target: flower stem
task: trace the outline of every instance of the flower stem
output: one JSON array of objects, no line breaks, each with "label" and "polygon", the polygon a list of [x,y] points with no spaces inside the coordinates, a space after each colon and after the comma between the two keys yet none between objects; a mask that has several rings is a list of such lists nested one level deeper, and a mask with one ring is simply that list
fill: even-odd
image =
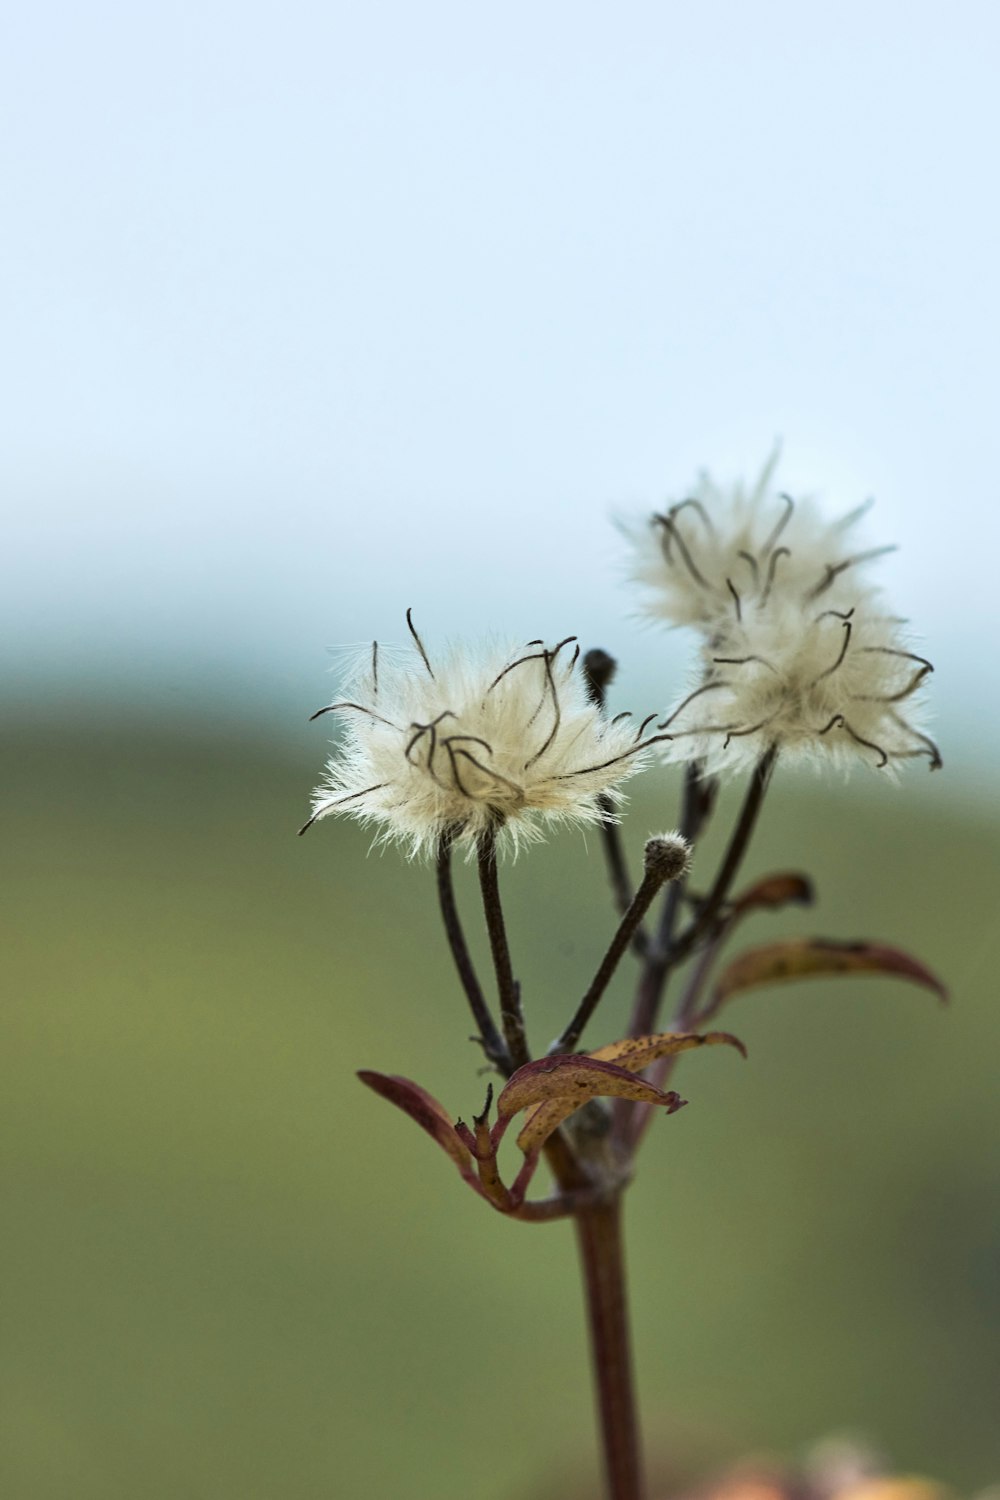
[{"label": "flower stem", "polygon": [[594,979],[572,1018],[557,1041],[552,1045],[551,1052],[570,1052],[575,1049],[586,1025],[604,994],[622,957],[665,879],[663,870],[654,866],[647,866],[642,883],[628,906]]},{"label": "flower stem", "polygon": [[[606,793],[600,793],[596,801],[602,815],[599,829],[615,906],[620,916],[624,916],[628,910],[633,897],[633,886],[630,878],[619,824],[616,817],[613,803]],[[638,929],[633,937],[633,946],[640,957],[644,956],[647,941]]]},{"label": "flower stem", "polygon": [[733,831],[721,865],[709,894],[694,920],[671,947],[667,961],[673,966],[690,953],[700,939],[712,926],[729,893],[750,843],[777,758],[777,746],[772,745],[760,758],[751,777],[737,823]]},{"label": "flower stem", "polygon": [[443,923],[455,965],[474,1019],[479,1029],[479,1039],[486,1057],[508,1076],[513,1070],[504,1040],[500,1035],[488,1007],[474,968],[459,917],[452,878],[451,863],[452,843],[446,835],[439,843],[436,868],[438,894]]},{"label": "flower stem", "polygon": [[480,838],[477,851],[480,882],[485,917],[498,990],[501,1022],[511,1061],[516,1069],[530,1060],[520,996],[520,986],[514,978],[499,890],[495,833],[491,830]]},{"label": "flower stem", "polygon": [[607,1500],[641,1500],[645,1493],[642,1469],[626,1298],[621,1198],[619,1193],[601,1203],[579,1208],[574,1216],[585,1291],[598,1413],[603,1445]]},{"label": "flower stem", "polygon": [[[655,942],[645,956],[629,1030],[630,1036],[641,1036],[654,1031],[668,973],[674,930],[685,887],[685,877],[670,883],[665,899]],[[694,844],[710,815],[715,796],[715,784],[704,781],[699,763],[690,763],[686,769],[680,819],[680,833],[689,843]],[[624,1118],[628,1111],[619,1113],[619,1119]]]}]

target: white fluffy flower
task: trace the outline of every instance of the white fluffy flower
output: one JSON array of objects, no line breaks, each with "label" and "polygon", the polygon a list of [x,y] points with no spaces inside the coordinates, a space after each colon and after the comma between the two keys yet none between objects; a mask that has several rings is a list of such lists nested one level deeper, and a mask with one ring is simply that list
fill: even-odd
[{"label": "white fluffy flower", "polygon": [[493,828],[510,846],[539,835],[542,821],[559,820],[594,823],[606,815],[600,801],[620,802],[619,784],[648,761],[646,722],[637,730],[622,716],[608,723],[588,698],[571,638],[549,648],[537,640],[514,652],[490,646],[477,653],[458,647],[432,662],[407,615],[414,647],[389,659],[374,646],[365,670],[350,684],[350,698],[329,705],[343,720],[343,736],[314,799],[312,821],[339,812],[380,827],[384,839],[402,841],[414,853],[433,853],[442,837],[471,840]]},{"label": "white fluffy flower", "polygon": [[830,524],[811,501],[771,493],[775,453],[752,488],[720,489],[704,474],[692,496],[651,519],[645,529],[626,528],[634,547],[632,577],[646,590],[645,612],[671,623],[695,625],[701,639],[701,672],[696,684],[658,727],[670,741],[666,758],[702,761],[708,771],[738,770],[758,763],[769,750],[848,762],[860,756],[879,769],[905,759],[926,755],[933,769],[941,764],[938,749],[917,724],[912,704],[932,665],[914,651],[866,578],[864,564],[894,548],[858,549],[847,536],[867,505]]},{"label": "white fluffy flower", "polygon": [[702,649],[703,674],[699,683],[659,726],[673,737],[667,751],[669,759],[700,759],[710,771],[735,770],[754,765],[773,746],[783,754],[829,758],[846,763],[860,757],[878,770],[917,756],[927,756],[933,769],[941,764],[937,746],[916,725],[911,711],[913,699],[932,666],[910,650],[896,620],[882,613],[874,591],[857,589],[836,608],[829,603],[831,589],[790,590],[774,588],[765,603],[733,604],[728,619],[716,622]]},{"label": "white fluffy flower", "polygon": [[866,552],[851,547],[848,532],[867,508],[865,504],[834,523],[824,521],[814,501],[775,494],[770,485],[778,455],[775,451],[752,489],[738,484],[727,490],[717,486],[705,472],[689,497],[640,523],[619,523],[632,546],[630,577],[644,590],[643,613],[675,625],[707,625],[741,605],[766,602],[776,587],[787,593],[853,575],[855,567],[893,548],[881,548]]}]

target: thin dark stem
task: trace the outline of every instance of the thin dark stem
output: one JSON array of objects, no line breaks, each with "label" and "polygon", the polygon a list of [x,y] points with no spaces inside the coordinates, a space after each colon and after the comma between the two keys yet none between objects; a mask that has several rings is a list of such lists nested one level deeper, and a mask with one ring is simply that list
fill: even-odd
[{"label": "thin dark stem", "polygon": [[615,1195],[610,1201],[577,1210],[575,1221],[587,1307],[591,1351],[603,1448],[608,1500],[642,1500],[644,1492],[626,1299],[624,1254],[621,1221],[621,1195]]},{"label": "thin dark stem", "polygon": [[437,885],[442,920],[457,972],[478,1030],[480,1043],[488,1060],[493,1063],[507,1076],[514,1070],[503,1038],[498,1030],[490,1012],[472,962],[459,917],[452,878],[452,840],[446,834],[439,843],[436,863]]},{"label": "thin dark stem", "polygon": [[600,830],[613,896],[619,915],[625,915],[631,903],[633,887],[628,872],[620,827],[615,816],[613,805],[607,795],[602,793],[598,798],[598,805],[602,814]]},{"label": "thin dark stem", "polygon": [[664,880],[663,871],[653,868],[646,870],[642,883],[628,907],[593,980],[571,1020],[558,1040],[550,1050],[554,1052],[570,1052],[575,1048],[586,1025],[601,999],[622,957]]},{"label": "thin dark stem", "polygon": [[500,897],[497,868],[495,831],[491,830],[480,837],[478,845],[478,866],[484,911],[498,990],[501,1022],[510,1059],[515,1069],[530,1061],[520,997],[520,986],[514,978]]},{"label": "thin dark stem", "polygon": [[[669,978],[676,966],[715,925],[750,844],[778,752],[774,744],[758,761],[741,809],[711,890],[687,930],[673,942],[673,926],[681,899],[680,882],[670,886],[664,906],[657,945],[640,976],[630,1035],[641,1038],[654,1030]],[[623,1154],[634,1154],[652,1115],[648,1106],[627,1107],[624,1100],[616,1100],[614,1135]],[[708,815],[697,802],[697,779],[688,767],[688,783],[685,787],[684,818],[691,817],[696,833]],[[664,1059],[649,1072],[649,1079],[662,1089],[677,1059]],[[682,1005],[673,1029],[686,1032],[693,1023],[689,1005]],[[698,976],[687,996],[694,1002],[701,991]]]},{"label": "thin dark stem", "polygon": [[[667,975],[668,962],[677,917],[686,882],[683,877],[671,883],[667,890],[653,951],[648,955],[640,979],[629,1030],[630,1036],[644,1036],[655,1030],[656,1020]],[[680,818],[680,832],[691,845],[695,843],[710,813],[714,794],[704,783],[697,762],[686,767]]]},{"label": "thin dark stem", "polygon": [[[597,800],[602,815],[600,832],[615,905],[620,917],[624,916],[632,902],[633,888],[628,871],[622,839],[612,800],[604,793],[600,793]],[[585,653],[582,663],[582,674],[589,699],[599,711],[604,712],[607,689],[616,672],[616,661],[606,652],[598,648]],[[640,958],[644,956],[647,946],[645,934],[637,930],[634,936],[633,947]]]},{"label": "thin dark stem", "polygon": [[[698,1003],[706,981],[718,957],[719,950],[728,933],[728,924],[723,924],[715,939],[704,947],[685,989],[681,1002],[669,1025],[669,1030],[676,1032],[687,1032],[699,1029],[707,1022],[711,1013],[707,1010],[699,1012]],[[652,1121],[654,1111],[652,1105],[641,1103],[627,1111],[623,1110],[617,1122],[618,1137],[627,1155],[634,1155]],[[680,1059],[679,1053],[660,1059],[649,1068],[645,1076],[657,1088],[664,1089]]]},{"label": "thin dark stem", "polygon": [[771,746],[759,760],[750,780],[738,820],[729,841],[724,858],[708,895],[688,928],[670,948],[667,959],[672,967],[690,953],[700,939],[712,926],[730,891],[749,846],[777,758],[777,746]]}]

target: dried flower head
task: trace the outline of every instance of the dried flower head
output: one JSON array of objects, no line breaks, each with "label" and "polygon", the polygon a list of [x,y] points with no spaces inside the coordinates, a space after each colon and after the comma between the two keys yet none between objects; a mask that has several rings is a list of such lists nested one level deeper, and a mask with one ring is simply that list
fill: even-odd
[{"label": "dried flower head", "polygon": [[800,756],[820,756],[847,763],[859,756],[878,770],[917,756],[927,756],[933,769],[942,763],[936,745],[916,726],[911,707],[932,663],[910,650],[897,620],[884,614],[873,590],[855,590],[848,608],[829,607],[825,593],[774,590],[767,600],[746,606],[734,602],[729,619],[717,622],[702,649],[702,675],[698,684],[659,726],[673,737],[667,752],[670,759],[700,759],[710,771],[735,770],[756,763],[771,747]]},{"label": "dried flower head", "polygon": [[914,710],[919,690],[933,666],[915,651],[865,575],[864,564],[894,549],[890,546],[863,550],[849,544],[847,534],[869,506],[862,506],[835,523],[826,523],[814,503],[770,492],[776,453],[751,489],[721,490],[704,474],[694,495],[630,533],[636,550],[632,576],[647,590],[646,612],[673,623],[694,625],[700,634],[700,672],[695,684],[658,727],[669,739],[668,759],[699,760],[709,772],[732,771],[756,764],[771,750],[850,763],[859,757],[881,770],[905,759],[926,755],[933,769],[941,764],[936,744],[920,729]]},{"label": "dried flower head", "polygon": [[328,764],[326,780],[314,795],[312,821],[340,812],[379,827],[385,840],[402,842],[414,854],[432,854],[443,838],[469,841],[493,829],[510,847],[539,836],[544,821],[599,822],[621,800],[620,783],[641,768],[656,737],[645,734],[652,715],[636,730],[624,714],[608,723],[589,699],[572,636],[550,648],[535,640],[518,650],[454,648],[433,664],[407,613],[413,648],[389,660],[374,645],[364,673],[352,684],[352,697],[324,708],[344,717],[343,738]]},{"label": "dried flower head", "polygon": [[766,604],[774,589],[805,591],[819,584],[822,591],[872,558],[894,549],[888,546],[863,552],[851,547],[848,532],[869,506],[864,504],[834,523],[825,522],[813,501],[773,493],[771,483],[778,455],[774,452],[752,489],[738,484],[725,491],[703,472],[691,496],[640,523],[620,523],[632,546],[630,576],[644,591],[643,613],[671,624],[708,626],[742,604]]}]

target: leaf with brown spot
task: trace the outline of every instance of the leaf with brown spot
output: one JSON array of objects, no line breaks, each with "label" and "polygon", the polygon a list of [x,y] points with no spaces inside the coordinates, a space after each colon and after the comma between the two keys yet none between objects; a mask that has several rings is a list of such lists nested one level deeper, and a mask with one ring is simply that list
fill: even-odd
[{"label": "leaf with brown spot", "polygon": [[470,1152],[457,1133],[451,1120],[441,1104],[425,1090],[407,1078],[396,1075],[387,1075],[363,1069],[356,1074],[360,1080],[382,1097],[390,1101],[412,1118],[447,1152],[467,1180],[477,1181],[472,1172]]},{"label": "leaf with brown spot", "polygon": [[849,973],[873,973],[904,979],[933,992],[943,1001],[947,1000],[947,989],[928,968],[901,950],[889,946],[864,941],[846,942],[818,939],[785,940],[784,941],[747,950],[728,965],[717,982],[710,1004],[713,1010],[737,993],[778,982]]},{"label": "leaf with brown spot", "polygon": [[714,1031],[705,1034],[685,1033],[658,1033],[636,1038],[628,1038],[606,1045],[589,1054],[592,1058],[613,1063],[631,1072],[640,1072],[657,1059],[707,1045],[727,1044],[733,1047],[746,1057],[746,1050],[741,1040],[726,1032]]}]

